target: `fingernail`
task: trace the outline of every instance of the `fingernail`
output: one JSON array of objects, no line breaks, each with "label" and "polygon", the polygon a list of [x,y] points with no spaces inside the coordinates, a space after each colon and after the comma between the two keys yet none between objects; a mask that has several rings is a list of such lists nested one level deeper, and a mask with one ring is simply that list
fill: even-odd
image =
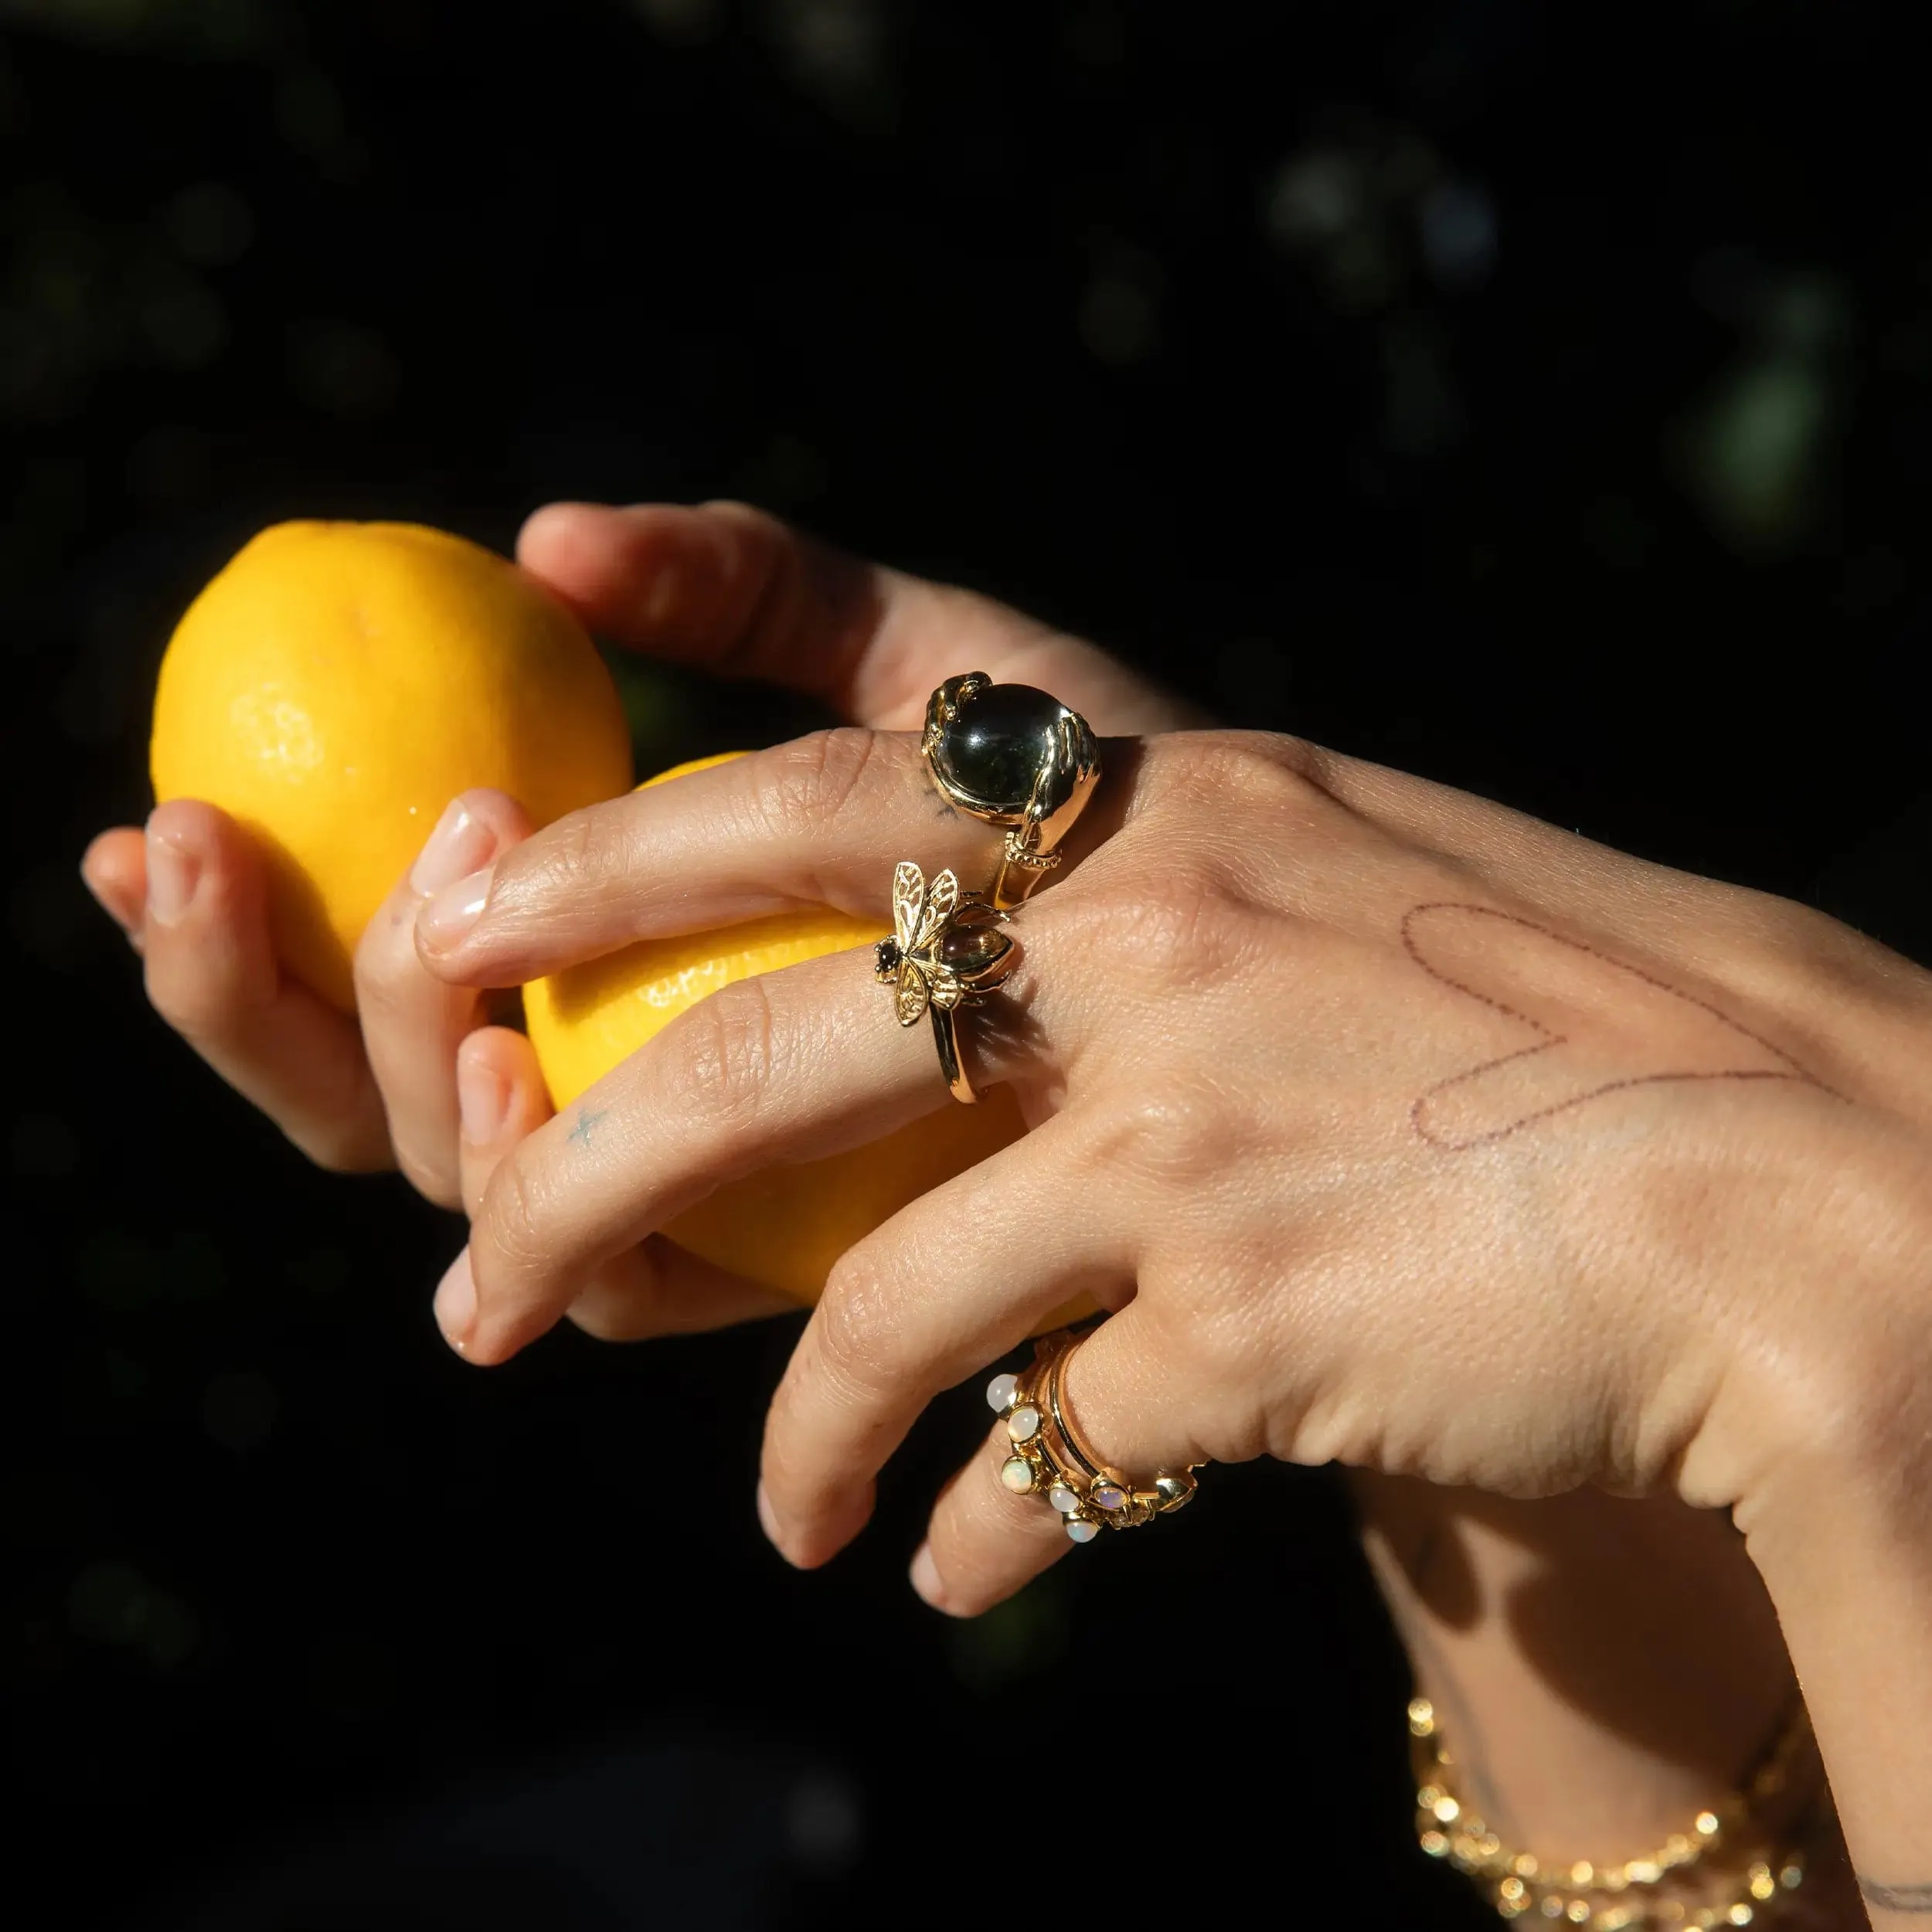
[{"label": "fingernail", "polygon": [[80,874],[83,885],[100,908],[131,940],[138,936],[138,922],[131,923],[94,879],[83,862]]},{"label": "fingernail", "polygon": [[492,874],[488,868],[472,872],[440,890],[420,908],[417,915],[418,934],[434,952],[452,949],[466,937],[481,916],[488,896]]},{"label": "fingernail", "polygon": [[777,1518],[762,1478],[757,1485],[756,1506],[759,1522],[768,1540],[784,1554],[784,1549]]},{"label": "fingernail", "polygon": [[458,1354],[466,1354],[476,1315],[476,1295],[469,1250],[467,1246],[457,1256],[440,1281],[434,1298],[433,1308],[435,1318],[448,1345]]},{"label": "fingernail", "polygon": [[457,1072],[461,1129],[464,1139],[474,1146],[488,1146],[502,1133],[509,1110],[509,1084],[495,1068],[465,1056],[458,1059]]},{"label": "fingernail", "polygon": [[922,1543],[913,1559],[908,1572],[911,1587],[925,1603],[936,1610],[945,1610],[945,1589],[928,1543]]},{"label": "fingernail", "polygon": [[409,883],[413,892],[424,896],[439,893],[478,871],[492,857],[496,839],[494,830],[470,812],[459,798],[449,803],[411,869]]},{"label": "fingernail", "polygon": [[201,869],[198,857],[150,829],[145,837],[148,916],[164,926],[173,926],[185,914],[194,896]]}]

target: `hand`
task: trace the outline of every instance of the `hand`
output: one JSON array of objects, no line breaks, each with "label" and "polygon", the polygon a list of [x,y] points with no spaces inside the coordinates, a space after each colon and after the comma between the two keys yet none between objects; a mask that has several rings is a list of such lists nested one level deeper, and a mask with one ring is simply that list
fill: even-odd
[{"label": "hand", "polygon": [[[355,957],[356,1017],[345,1017],[282,971],[269,939],[261,861],[243,831],[213,805],[179,801],[157,808],[146,826],[105,832],[87,849],[83,878],[145,957],[148,995],[159,1013],[218,1073],[323,1167],[362,1172],[396,1165],[428,1199],[451,1207],[474,1196],[495,1158],[549,1111],[527,1041],[488,1021],[481,996],[425,973],[413,948],[413,914],[423,898],[505,852],[529,831],[518,804],[500,794],[474,791],[454,801],[429,845],[368,929]],[[821,696],[859,722],[893,726],[917,718],[932,686],[968,661],[1004,679],[1037,678],[1114,730],[1158,730],[1182,719],[1181,707],[1094,648],[989,601],[839,556],[743,505],[611,509],[557,504],[536,513],[521,534],[519,560],[598,631],[630,649],[734,676],[766,679]]]},{"label": "hand", "polygon": [[[906,1209],[839,1264],[771,1406],[763,1467],[769,1526],[794,1562],[825,1561],[867,1518],[874,1474],[933,1394],[984,1369],[1080,1287],[1120,1311],[1080,1348],[1068,1388],[1089,1438],[1130,1471],[1256,1457],[1346,1463],[1528,1496],[1594,1481],[1633,1492],[1666,1480],[1696,1504],[1746,1503],[1777,1481],[1794,1414],[1828,1419],[1925,1313],[1911,1279],[1927,1165],[1922,1054],[1930,980],[1821,916],[1620,856],[1493,805],[1278,737],[1205,732],[1106,745],[1107,777],[1057,873],[1014,921],[1023,957],[1005,992],[968,1025],[979,1082],[1012,1082],[1034,1130],[1022,1141]],[[863,959],[845,954],[728,988],[684,1015],[497,1170],[442,1309],[474,1360],[499,1361],[547,1328],[586,1278],[727,1177],[874,1138],[947,1100],[923,1029],[900,1030]],[[983,876],[994,835],[938,807],[909,736],[846,730],[817,736],[571,817],[500,859],[473,923],[434,902],[418,921],[424,957],[452,985],[509,984],[628,942],[821,900],[883,919],[896,859]],[[941,1496],[915,1574],[928,1598],[963,1613],[996,1602],[1068,1547],[1050,1511],[1001,1488],[989,1444]],[[1906,1358],[1895,1393],[1923,1412]]]}]

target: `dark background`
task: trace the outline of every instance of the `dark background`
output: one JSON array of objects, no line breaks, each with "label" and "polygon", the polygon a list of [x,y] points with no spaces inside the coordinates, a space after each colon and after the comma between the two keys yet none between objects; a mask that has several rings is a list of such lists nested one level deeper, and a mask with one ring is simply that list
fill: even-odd
[{"label": "dark background", "polygon": [[[1812,900],[1928,957],[1920,702],[1932,245],[1917,73],[1868,6],[1699,2],[1652,14],[1480,1],[1235,7],[869,0],[0,0],[0,566],[12,1028],[1,1656],[14,1871],[56,1879],[66,1923],[327,1929],[913,1922],[1190,1909],[1220,1923],[1253,1884],[1272,1923],[1493,1924],[1409,1846],[1397,1660],[1324,1477],[1220,1470],[1182,1523],[1084,1553],[997,1614],[961,1628],[924,1613],[902,1582],[930,1489],[983,1427],[976,1389],[941,1403],[888,1479],[878,1526],[828,1573],[794,1577],[764,1549],[750,1507],[760,1412],[796,1325],[622,1351],[563,1332],[506,1370],[474,1375],[435,1338],[427,1294],[459,1232],[398,1183],[319,1176],[199,1070],[145,1009],[134,961],[74,876],[89,835],[144,812],[146,708],[160,649],[189,595],[257,526],[294,514],[420,518],[502,546],[542,500],[747,496],[863,552],[993,590],[1102,639],[1223,711],[1460,782],[1642,853]],[[645,762],[743,742],[743,701],[645,675],[631,684]]]}]

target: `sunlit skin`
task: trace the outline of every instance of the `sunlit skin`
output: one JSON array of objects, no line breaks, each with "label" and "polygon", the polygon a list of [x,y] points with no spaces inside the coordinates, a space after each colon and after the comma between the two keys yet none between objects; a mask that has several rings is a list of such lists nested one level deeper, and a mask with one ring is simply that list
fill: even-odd
[{"label": "sunlit skin", "polygon": [[[437,1318],[472,1362],[500,1362],[567,1314],[597,1333],[641,1336],[762,1313],[772,1298],[679,1255],[651,1231],[721,1179],[794,1151],[867,1139],[947,1100],[924,1034],[893,1026],[866,959],[827,958],[726,991],[676,1022],[552,1128],[526,1042],[481,1020],[481,994],[628,942],[816,901],[883,917],[896,860],[985,870],[986,828],[930,814],[912,730],[937,678],[967,665],[1053,689],[1105,733],[1107,777],[1054,879],[1017,919],[1020,968],[968,1033],[978,1083],[1012,1082],[1036,1131],[1015,1148],[910,1208],[845,1257],[805,1330],[768,1419],[760,1510],[781,1551],[805,1566],[833,1556],[869,1515],[872,1476],[927,1400],[999,1357],[1076,1286],[1117,1308],[1069,1370],[1084,1431],[1128,1469],[1276,1454],[1530,1498],[1594,1483],[1735,1513],[1808,1691],[1854,1853],[1883,1918],[1932,1872],[1932,1526],[1926,1521],[1932,1312],[1923,1268],[1932,1197],[1932,977],[1801,908],[1645,865],[1479,801],[1277,736],[1202,730],[1101,654],[978,600],[810,553],[750,512],[552,509],[526,529],[522,555],[602,632],[662,655],[808,686],[859,723],[591,810],[526,840],[511,801],[471,796],[460,877],[440,861],[402,883],[357,957],[364,1029],[325,1026],[268,955],[247,848],[205,807],[164,808],[146,836],[189,862],[199,889],[145,915],[142,835],[110,832],[88,854],[89,882],[141,945],[158,1009],[311,1153],[348,1165],[395,1156],[425,1192],[468,1209],[473,1236],[437,1293]],[[1579,1855],[1625,1852],[1757,1736],[1684,1740],[1611,1716],[1578,1764],[1573,1804],[1523,1791],[1526,1828],[1574,1833]],[[1001,1488],[989,1440],[939,1498],[914,1582],[955,1614],[985,1608],[1070,1549],[1051,1512]],[[1451,1665],[1498,1699],[1537,1675],[1500,1617],[1481,1656]],[[1733,1543],[1685,1538],[1659,1505],[1673,1587],[1744,1563]],[[1489,1768],[1501,1785],[1537,1743],[1508,1727]],[[1687,1647],[1727,1641],[1692,1607]],[[1764,1611],[1733,1593],[1762,1651]]]}]

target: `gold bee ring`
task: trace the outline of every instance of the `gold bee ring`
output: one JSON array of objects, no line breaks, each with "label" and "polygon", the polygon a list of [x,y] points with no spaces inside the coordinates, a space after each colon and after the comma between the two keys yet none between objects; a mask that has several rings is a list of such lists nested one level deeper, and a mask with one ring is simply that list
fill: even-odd
[{"label": "gold bee ring", "polygon": [[1184,1506],[1196,1492],[1196,1465],[1157,1474],[1151,1484],[1141,1486],[1097,1456],[1073,1423],[1062,1389],[1064,1368],[1086,1334],[1062,1328],[1037,1340],[1034,1362],[1021,1374],[1005,1373],[995,1377],[987,1389],[988,1403],[1005,1417],[1007,1441],[998,1471],[1002,1485],[1017,1494],[1041,1493],[1060,1516],[1066,1536],[1077,1544],[1091,1541],[1103,1525],[1116,1529],[1137,1527]]},{"label": "gold bee ring", "polygon": [[940,872],[928,885],[918,865],[903,860],[895,869],[893,890],[893,937],[879,941],[875,949],[875,978],[895,988],[898,1023],[910,1028],[924,1014],[930,1019],[943,1073],[954,1099],[970,1105],[977,1099],[961,1060],[957,1026],[957,1009],[977,1003],[1003,982],[1016,963],[1015,940],[999,929],[1005,916],[975,896],[961,896],[956,876],[950,869]]},{"label": "gold bee ring", "polygon": [[1057,847],[1081,811],[1101,774],[1098,743],[1084,719],[1045,692],[1022,684],[996,684],[983,672],[947,678],[930,696],[920,748],[932,784],[954,808],[1006,829],[988,896],[993,909],[1004,912],[1021,905],[1047,870],[1060,863]]}]

